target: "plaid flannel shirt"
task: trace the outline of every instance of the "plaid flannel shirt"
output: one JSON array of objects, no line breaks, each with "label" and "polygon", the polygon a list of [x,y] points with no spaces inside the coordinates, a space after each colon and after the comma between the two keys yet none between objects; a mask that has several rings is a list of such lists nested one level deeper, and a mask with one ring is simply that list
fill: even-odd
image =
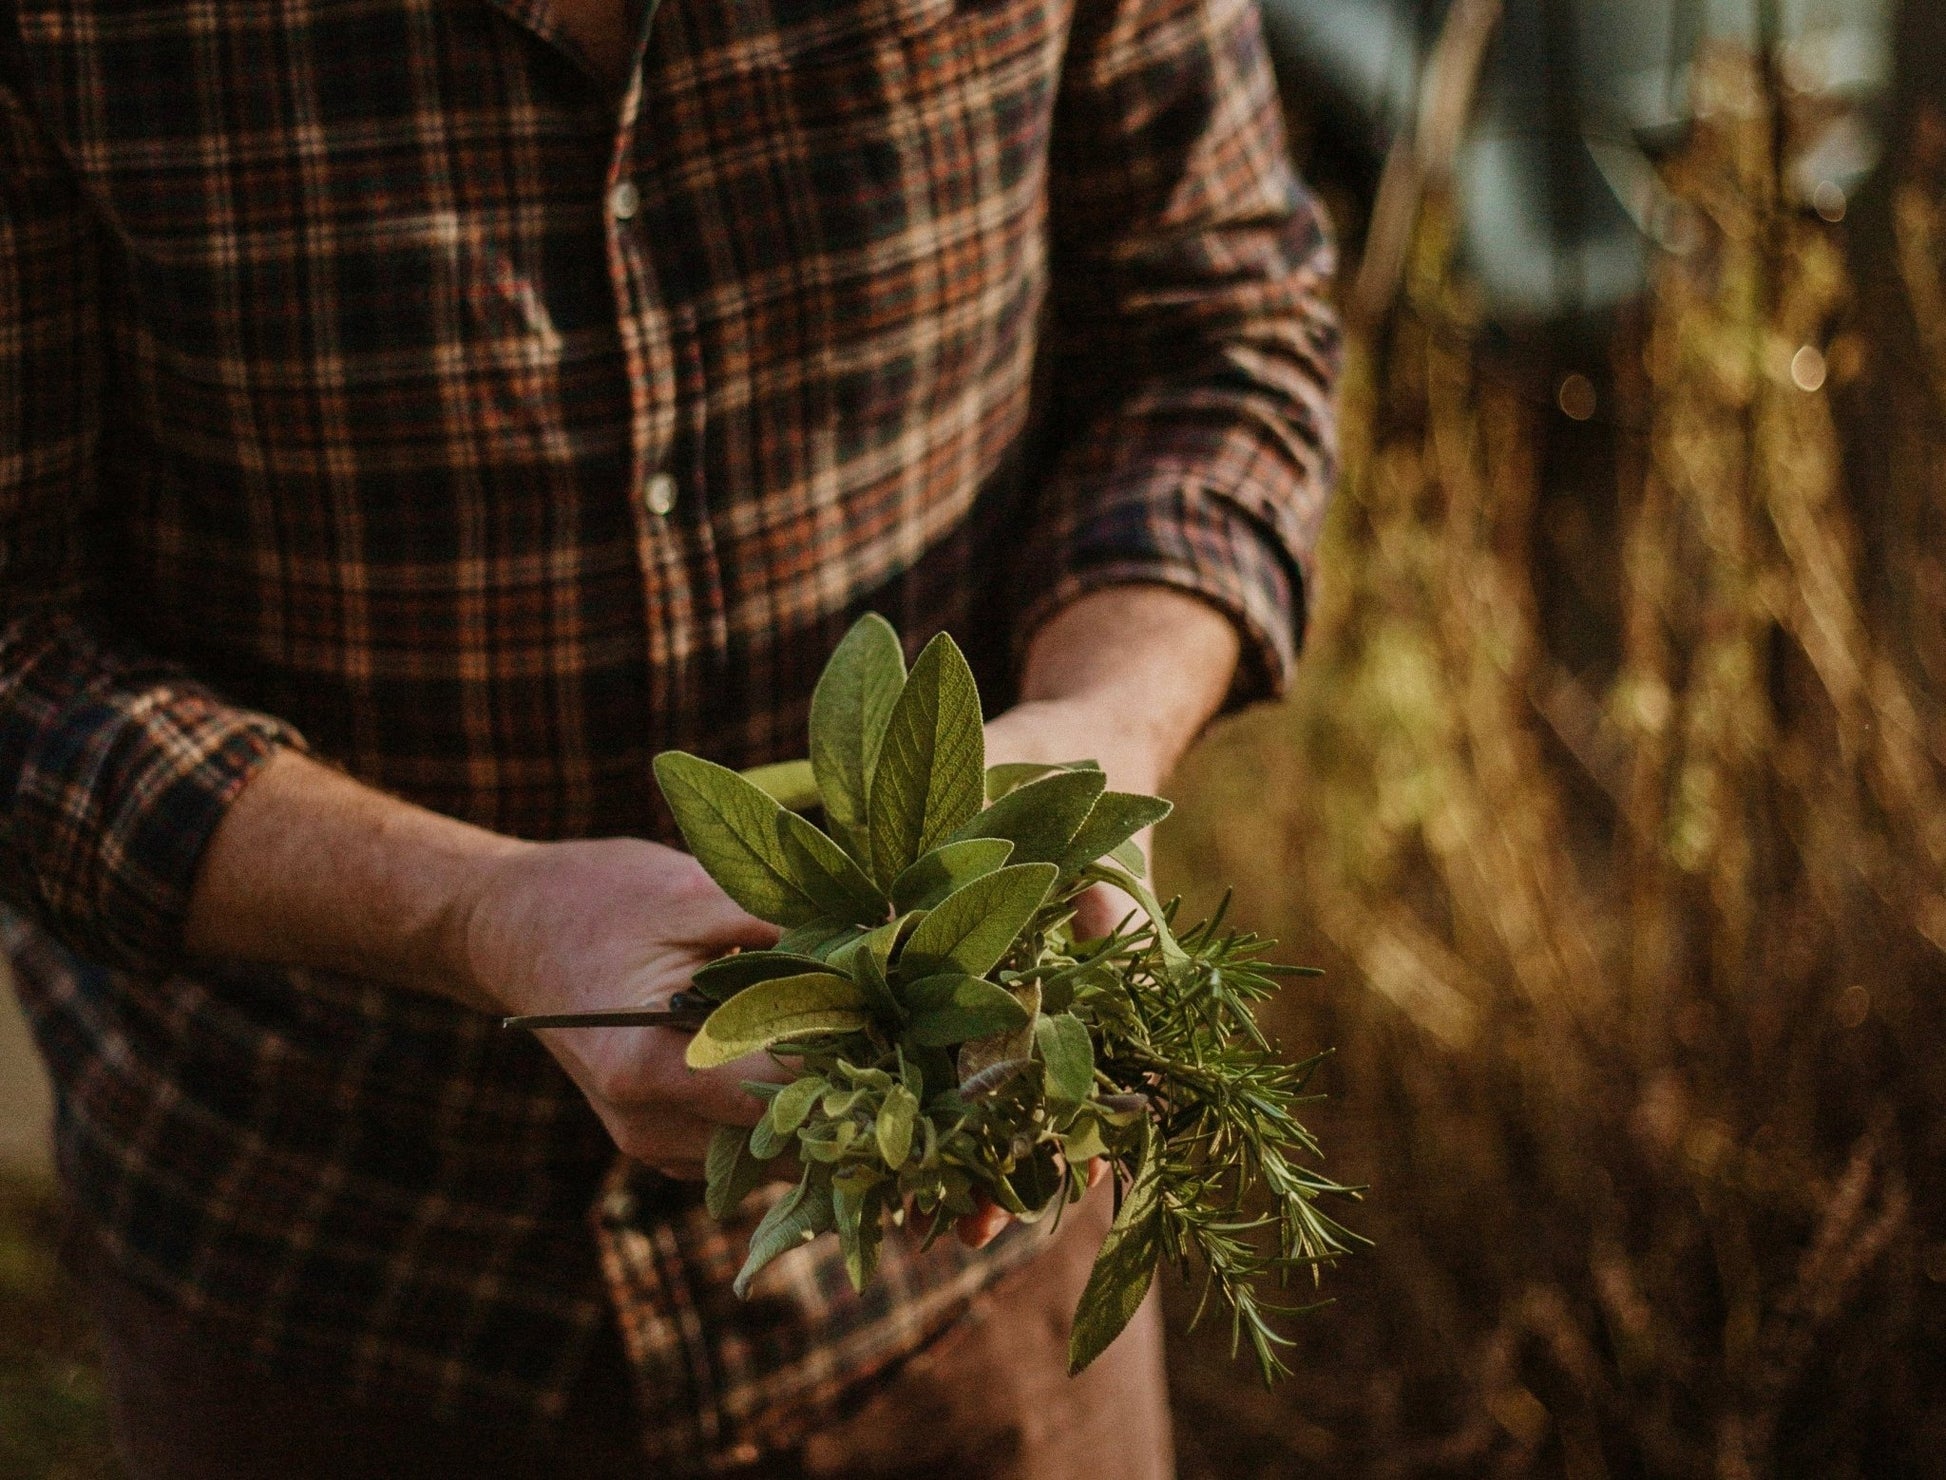
[{"label": "plaid flannel shirt", "polygon": [[1020,645],[1047,613],[1100,584],[1155,581],[1199,594],[1233,617],[1247,642],[1238,701],[1275,691],[1294,657],[1303,582],[1328,482],[1333,331],[1321,219],[1288,166],[1255,12],[1241,0],[661,0],[620,95],[597,82],[539,0],[233,0],[218,5],[12,0],[0,7],[0,901],[23,998],[58,1086],[58,1158],[77,1207],[127,1273],[275,1364],[364,1396],[555,1417],[612,1309],[640,1369],[651,1449],[701,1468],[793,1441],[820,1412],[927,1339],[1033,1240],[1020,1234],[982,1256],[895,1248],[872,1295],[855,1297],[821,1244],[778,1261],[747,1306],[726,1295],[743,1237],[615,1159],[591,1112],[540,1047],[445,1002],[329,975],[183,960],[180,927],[200,850],[231,799],[276,746],[305,746],[365,780],[443,812],[532,839],[624,833],[671,839],[648,761],[675,745],[742,767],[796,752],[820,662],[859,611],[885,611],[914,642],[950,627],[998,698]]}]

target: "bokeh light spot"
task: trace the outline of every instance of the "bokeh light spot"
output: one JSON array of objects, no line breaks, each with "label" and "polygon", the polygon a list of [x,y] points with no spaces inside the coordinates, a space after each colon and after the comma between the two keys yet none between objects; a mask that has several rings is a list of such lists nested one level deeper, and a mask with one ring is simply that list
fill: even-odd
[{"label": "bokeh light spot", "polygon": [[1826,364],[1824,356],[1814,345],[1804,345],[1796,352],[1790,363],[1790,375],[1793,382],[1801,391],[1814,392],[1821,388],[1826,378]]},{"label": "bokeh light spot", "polygon": [[1571,419],[1581,423],[1592,418],[1597,407],[1597,396],[1593,383],[1587,376],[1577,372],[1569,375],[1561,382],[1557,396],[1561,411]]}]

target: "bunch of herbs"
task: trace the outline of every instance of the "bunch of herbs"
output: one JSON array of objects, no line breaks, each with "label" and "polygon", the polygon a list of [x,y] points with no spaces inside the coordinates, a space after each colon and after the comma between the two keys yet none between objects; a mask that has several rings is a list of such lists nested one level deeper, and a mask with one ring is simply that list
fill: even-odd
[{"label": "bunch of herbs", "polygon": [[[1347,1250],[1352,1238],[1317,1207],[1321,1196],[1348,1192],[1305,1165],[1319,1150],[1295,1116],[1315,1061],[1288,1063],[1259,1030],[1251,1011],[1287,969],[1262,959],[1270,943],[1210,921],[1183,932],[1147,887],[1137,836],[1170,810],[1161,798],[1111,791],[1095,763],[985,765],[981,703],[967,661],[948,635],[933,638],[907,673],[901,643],[888,622],[868,615],[839,644],[813,696],[808,759],[741,774],[680,751],[658,756],[655,774],[694,856],[734,901],[784,931],[775,948],[727,956],[696,973],[693,992],[713,1006],[686,1053],[698,1070],[768,1051],[795,1077],[747,1086],[768,1103],[755,1129],[721,1128],[708,1154],[708,1207],[724,1218],[793,1155],[802,1173],[755,1230],[737,1292],[772,1258],[835,1231],[857,1288],[872,1279],[886,1225],[918,1213],[930,1239],[989,1200],[1026,1223],[1054,1216],[1085,1192],[1090,1161],[1111,1164],[1119,1206],[1073,1322],[1071,1368],[1085,1368],[1129,1322],[1163,1260],[1175,1262],[1233,1322],[1233,1350],[1247,1342],[1267,1381],[1284,1370],[1275,1318],[1293,1309],[1264,1291]],[[1073,924],[1078,896],[1100,884],[1120,888],[1140,906],[1107,938],[1078,939]]]}]

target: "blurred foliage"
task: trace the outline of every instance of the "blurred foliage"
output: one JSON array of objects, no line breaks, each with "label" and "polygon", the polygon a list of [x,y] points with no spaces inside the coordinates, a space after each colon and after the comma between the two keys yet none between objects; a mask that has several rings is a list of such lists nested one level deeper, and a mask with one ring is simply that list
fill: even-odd
[{"label": "blurred foliage", "polygon": [[0,1475],[13,1480],[110,1480],[119,1473],[108,1450],[103,1399],[90,1330],[71,1284],[57,1263],[58,1216],[42,1183],[0,1178]]},{"label": "blurred foliage", "polygon": [[1270,1396],[1235,1389],[1196,1339],[1173,1362],[1188,1476],[1886,1476],[1946,1473],[1946,1064],[1946,727],[1946,122],[1927,104],[1875,195],[1814,210],[1781,201],[1778,179],[1818,118],[1745,55],[1718,50],[1698,63],[1695,126],[1663,171],[1684,218],[1641,312],[1618,327],[1599,393],[1484,340],[1453,261],[1450,203],[1426,198],[1398,304],[1354,338],[1345,397],[1345,476],[1329,532],[1300,690],[1284,708],[1228,726],[1198,754],[1164,850],[1172,878],[1244,879],[1241,918],[1285,939],[1285,957],[1330,962],[1336,989],[1292,985],[1279,1031],[1293,1045],[1340,1045],[1317,1128],[1338,1176],[1373,1188],[1346,1220],[1377,1243],[1326,1277],[1339,1303],[1301,1327],[1296,1382]]}]

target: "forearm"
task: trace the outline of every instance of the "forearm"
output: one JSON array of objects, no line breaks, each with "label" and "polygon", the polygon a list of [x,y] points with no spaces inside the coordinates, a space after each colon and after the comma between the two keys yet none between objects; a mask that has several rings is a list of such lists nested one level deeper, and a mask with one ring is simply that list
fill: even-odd
[{"label": "forearm", "polygon": [[[283,752],[263,767],[232,803],[206,849],[192,894],[186,936],[190,950],[207,955],[337,970],[439,995],[491,1013],[556,1012],[663,1002],[687,984],[698,966],[734,948],[771,945],[778,932],[740,911],[690,857],[645,840],[622,838],[545,843],[516,841],[386,795],[293,752]],[[715,1126],[753,1123],[762,1106],[740,1086],[763,1069],[747,1062],[699,1075],[683,1066],[683,1036],[662,1028],[615,1028],[542,1035],[625,1153],[676,1176],[698,1176]]]},{"label": "forearm", "polygon": [[1027,647],[1018,707],[1005,718],[1013,731],[1004,741],[1009,750],[1044,747],[1043,759],[1097,758],[1117,788],[1149,792],[1160,786],[1229,693],[1241,649],[1236,629],[1226,616],[1199,598],[1158,585],[1126,585],[1096,590],[1058,611],[1037,629]]},{"label": "forearm", "polygon": [[464,937],[467,914],[492,866],[532,846],[392,797],[292,751],[275,756],[238,796],[215,831],[199,868],[185,931],[185,944],[193,954],[344,971],[496,1011],[467,968]]}]

